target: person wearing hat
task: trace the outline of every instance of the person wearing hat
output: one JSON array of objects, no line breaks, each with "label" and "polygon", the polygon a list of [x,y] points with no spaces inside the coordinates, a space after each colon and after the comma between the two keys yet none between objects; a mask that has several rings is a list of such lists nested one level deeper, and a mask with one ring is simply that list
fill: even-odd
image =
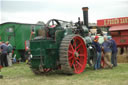
[{"label": "person wearing hat", "polygon": [[95,46],[97,53],[97,59],[95,63],[94,68],[95,70],[100,69],[101,56],[101,47],[98,41],[99,41],[99,36],[95,36],[94,40],[93,41],[93,45]]},{"label": "person wearing hat", "polygon": [[108,40],[111,41],[112,45],[112,51],[111,62],[115,68],[117,65],[117,50],[118,52],[117,47],[115,40],[113,40],[111,36],[108,36]]},{"label": "person wearing hat", "polygon": [[105,65],[110,68],[114,67],[113,66],[110,61],[111,61],[111,55],[112,49],[111,51],[112,43],[108,40],[107,36],[104,36],[104,42],[102,44],[102,48],[104,52],[104,57]]}]

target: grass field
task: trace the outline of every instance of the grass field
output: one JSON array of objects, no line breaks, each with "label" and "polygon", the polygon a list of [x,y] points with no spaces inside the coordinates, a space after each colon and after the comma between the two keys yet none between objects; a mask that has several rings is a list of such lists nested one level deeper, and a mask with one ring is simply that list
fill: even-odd
[{"label": "grass field", "polygon": [[46,75],[38,76],[33,74],[30,69],[29,66],[24,63],[19,63],[21,64],[16,64],[11,67],[7,67],[2,69],[2,73],[4,76],[4,78],[2,79],[0,79],[0,85],[128,85],[128,63],[122,64],[118,64],[118,67],[116,67],[112,69],[105,69],[97,70],[95,71],[90,68],[85,69],[85,70],[82,74],[74,75],[66,75],[62,74],[52,73]]}]

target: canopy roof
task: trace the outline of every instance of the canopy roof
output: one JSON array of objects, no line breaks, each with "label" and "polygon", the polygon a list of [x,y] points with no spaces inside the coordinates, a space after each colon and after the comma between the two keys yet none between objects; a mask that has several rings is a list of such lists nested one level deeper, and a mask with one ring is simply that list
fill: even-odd
[{"label": "canopy roof", "polygon": [[124,30],[128,30],[128,25],[121,25],[117,26],[113,26],[109,28],[109,31],[117,31]]}]

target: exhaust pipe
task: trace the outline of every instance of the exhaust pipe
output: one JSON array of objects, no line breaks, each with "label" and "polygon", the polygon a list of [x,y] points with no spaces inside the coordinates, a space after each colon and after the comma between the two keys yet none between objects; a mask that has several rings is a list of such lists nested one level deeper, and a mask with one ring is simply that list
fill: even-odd
[{"label": "exhaust pipe", "polygon": [[82,8],[83,12],[83,16],[84,26],[85,24],[88,28],[88,9],[90,8],[86,7],[84,7]]}]

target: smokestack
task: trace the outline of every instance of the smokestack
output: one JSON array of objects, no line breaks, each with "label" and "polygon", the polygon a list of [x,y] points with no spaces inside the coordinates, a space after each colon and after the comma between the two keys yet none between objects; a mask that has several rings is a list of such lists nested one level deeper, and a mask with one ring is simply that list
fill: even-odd
[{"label": "smokestack", "polygon": [[84,26],[85,24],[88,28],[88,9],[90,8],[86,7],[84,7],[82,8],[83,12],[83,14]]}]

